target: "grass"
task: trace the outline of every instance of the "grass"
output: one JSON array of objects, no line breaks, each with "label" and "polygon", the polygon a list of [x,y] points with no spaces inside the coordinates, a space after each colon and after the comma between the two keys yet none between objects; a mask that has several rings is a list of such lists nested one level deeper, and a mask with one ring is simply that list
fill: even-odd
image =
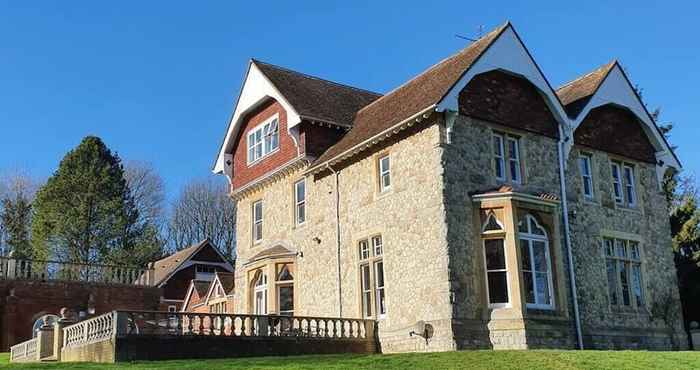
[{"label": "grass", "polygon": [[0,367],[10,369],[104,369],[204,369],[208,370],[227,369],[346,369],[350,368],[379,369],[432,369],[610,369],[700,369],[700,352],[656,352],[634,351],[468,351],[433,353],[415,353],[388,355],[337,355],[315,356],[276,357],[208,360],[192,360],[124,363],[112,365],[87,363],[8,364],[9,354],[0,354]]}]

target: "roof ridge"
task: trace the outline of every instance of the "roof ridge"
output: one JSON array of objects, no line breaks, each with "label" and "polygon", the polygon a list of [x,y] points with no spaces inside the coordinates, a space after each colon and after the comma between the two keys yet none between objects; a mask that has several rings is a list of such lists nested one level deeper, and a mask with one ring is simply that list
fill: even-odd
[{"label": "roof ridge", "polygon": [[618,63],[617,59],[613,59],[613,60],[594,69],[589,72],[574,79],[562,85],[555,90],[558,91],[563,89],[585,78],[606,68],[610,68],[616,64],[618,64]]},{"label": "roof ridge", "polygon": [[252,63],[257,63],[265,65],[281,70],[294,73],[303,76],[307,78],[313,79],[343,87],[359,91],[368,93],[379,96],[383,96],[383,94],[379,93],[369,90],[334,81],[324,78],[312,75],[285,67],[274,64],[267,62],[265,62],[255,58],[251,58]]},{"label": "roof ridge", "polygon": [[366,109],[375,104],[381,101],[385,98],[424,75],[443,64],[452,59],[455,58],[472,47],[477,43],[485,39],[495,33],[498,33],[512,24],[508,20],[507,22],[488,33],[484,35],[469,45],[450,55],[444,58],[438,62],[432,65],[428,68],[412,78],[406,81],[397,87],[391,90],[379,98],[357,111],[356,116]]}]

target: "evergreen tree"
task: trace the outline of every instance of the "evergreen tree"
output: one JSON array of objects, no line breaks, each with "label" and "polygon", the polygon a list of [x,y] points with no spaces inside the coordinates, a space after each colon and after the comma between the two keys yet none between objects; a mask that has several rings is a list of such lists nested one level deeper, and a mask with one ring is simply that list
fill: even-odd
[{"label": "evergreen tree", "polygon": [[0,219],[5,239],[5,245],[9,248],[6,252],[15,258],[19,258],[24,259],[32,257],[32,248],[30,238],[30,230],[32,214],[32,207],[29,199],[23,192],[19,192],[13,196],[7,195],[1,200]]},{"label": "evergreen tree", "polygon": [[134,237],[132,227],[138,218],[138,212],[135,207],[125,180],[120,158],[111,152],[98,137],[88,136],[64,157],[57,170],[37,194],[34,207],[35,215],[32,225],[33,245],[37,254],[66,261],[89,263],[118,263],[126,255]]}]

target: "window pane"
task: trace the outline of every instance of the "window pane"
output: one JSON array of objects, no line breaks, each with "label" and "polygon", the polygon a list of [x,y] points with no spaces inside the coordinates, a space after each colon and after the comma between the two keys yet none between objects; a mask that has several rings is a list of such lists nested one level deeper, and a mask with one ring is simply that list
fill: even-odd
[{"label": "window pane", "polygon": [[509,151],[508,150],[509,158],[512,159],[518,159],[519,157],[518,149],[518,145],[517,141],[513,139],[509,139],[508,141],[508,145]]},{"label": "window pane", "polygon": [[537,303],[535,301],[534,283],[532,275],[532,273],[528,271],[523,273],[524,282],[524,286],[526,299],[526,303],[533,304]]},{"label": "window pane", "polygon": [[386,310],[385,305],[385,299],[384,278],[383,261],[379,261],[375,263],[375,282],[377,305],[377,311],[379,315],[385,314]]},{"label": "window pane", "polygon": [[383,188],[387,188],[391,186],[391,182],[390,175],[391,174],[387,173],[383,175],[382,176],[382,186]]},{"label": "window pane", "polygon": [[623,305],[628,306],[630,305],[630,296],[628,276],[628,267],[626,262],[619,261],[618,264],[620,280],[622,291],[622,301]]},{"label": "window pane", "polygon": [[505,257],[502,239],[491,239],[485,240],[485,244],[486,262],[487,270],[497,270],[506,268],[505,263]]},{"label": "window pane", "polygon": [[536,280],[535,284],[536,288],[536,292],[537,304],[550,305],[551,303],[549,288],[548,274],[546,272],[542,273],[535,273]]},{"label": "window pane", "polygon": [[489,303],[493,304],[502,303],[508,303],[508,297],[507,276],[506,272],[489,272],[488,275]]},{"label": "window pane", "polygon": [[547,273],[548,271],[548,267],[546,253],[546,246],[544,242],[540,241],[531,241],[532,245],[534,258],[534,263],[535,271]]},{"label": "window pane", "polygon": [[372,315],[371,302],[370,269],[370,265],[361,265],[361,281],[363,294],[362,295],[362,302],[364,314],[367,318]]},{"label": "window pane", "polygon": [[544,229],[539,226],[535,220],[534,217],[530,216],[529,218],[530,226],[530,232],[535,235],[539,235],[543,236],[546,235]]},{"label": "window pane", "polygon": [[616,252],[616,256],[619,257],[623,258],[627,256],[627,252],[625,242],[624,240],[617,239],[615,240]]},{"label": "window pane", "polygon": [[502,228],[498,223],[494,215],[491,213],[488,217],[487,222],[484,226],[483,230],[486,231],[493,231],[502,230]]},{"label": "window pane", "polygon": [[639,264],[634,264],[632,267],[632,275],[633,291],[635,295],[637,306],[639,307],[643,306],[644,302],[642,291],[641,267]]},{"label": "window pane", "polygon": [[495,158],[494,165],[495,174],[497,178],[502,179],[505,177],[504,174],[504,163],[502,158]]},{"label": "window pane", "polygon": [[606,264],[607,268],[608,284],[608,292],[611,305],[618,305],[617,292],[617,280],[616,261],[612,259],[607,259]]},{"label": "window pane", "polygon": [[369,258],[369,248],[368,243],[366,240],[359,242],[360,259],[363,260]]},{"label": "window pane", "polygon": [[288,314],[294,311],[294,290],[293,286],[289,285],[284,286],[280,286],[278,291],[279,301],[279,309],[280,313],[284,313]]},{"label": "window pane", "polygon": [[502,147],[502,138],[499,136],[494,135],[493,138],[493,143],[494,155],[498,157],[502,157],[503,156]]},{"label": "window pane", "polygon": [[614,241],[611,239],[606,239],[604,240],[605,254],[608,256],[613,256],[615,255],[614,250]]},{"label": "window pane", "polygon": [[300,224],[304,223],[305,221],[305,204],[303,203],[297,206],[297,223]]},{"label": "window pane", "polygon": [[510,160],[509,162],[510,168],[511,181],[518,182],[520,181],[520,169],[519,162],[514,160]]},{"label": "window pane", "polygon": [[386,172],[390,170],[390,161],[389,156],[384,156],[380,161],[381,172]]},{"label": "window pane", "polygon": [[383,250],[382,237],[380,236],[376,236],[372,238],[373,249],[375,257],[376,256],[380,256],[383,254]]},{"label": "window pane", "polygon": [[305,181],[300,181],[296,183],[296,198],[297,202],[300,202],[305,200]]},{"label": "window pane", "polygon": [[383,263],[384,262],[380,261],[376,263],[375,264],[375,274],[376,272],[375,280],[375,284],[377,288],[383,288],[384,286],[384,278]]},{"label": "window pane", "polygon": [[530,256],[530,247],[529,249],[530,244],[528,240],[521,239],[520,241],[521,251],[521,268],[525,271],[532,271],[532,266]]}]

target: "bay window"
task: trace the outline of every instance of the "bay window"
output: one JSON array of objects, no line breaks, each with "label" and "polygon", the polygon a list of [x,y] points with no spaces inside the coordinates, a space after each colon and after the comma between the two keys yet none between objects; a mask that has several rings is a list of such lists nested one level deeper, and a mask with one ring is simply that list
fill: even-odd
[{"label": "bay window", "polygon": [[518,237],[520,245],[522,275],[524,280],[524,290],[525,300],[528,308],[532,308],[549,309],[553,308],[553,294],[551,260],[549,249],[549,243],[546,231],[538,223],[532,215],[526,215],[524,219],[519,223],[518,233]]}]

